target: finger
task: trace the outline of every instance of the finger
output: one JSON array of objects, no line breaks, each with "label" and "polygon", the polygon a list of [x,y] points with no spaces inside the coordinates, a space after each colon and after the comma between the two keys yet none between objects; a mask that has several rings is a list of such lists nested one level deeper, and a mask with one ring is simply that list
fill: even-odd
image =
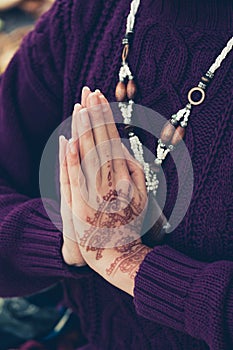
[{"label": "finger", "polygon": [[128,172],[127,165],[125,159],[124,153],[122,150],[121,140],[118,132],[110,106],[107,100],[104,96],[105,95],[101,94],[100,99],[102,107],[105,123],[108,135],[112,142],[111,141],[112,146],[113,168],[115,173],[117,174],[117,178],[124,176],[128,177]]},{"label": "finger", "polygon": [[147,192],[145,178],[144,171],[140,163],[130,154],[128,150],[122,142],[122,147],[125,157],[129,171],[131,177],[135,185],[138,190],[143,196],[143,197],[147,197]]},{"label": "finger", "polygon": [[82,218],[83,216],[83,210],[88,199],[88,195],[85,178],[81,168],[79,152],[78,145],[78,141],[73,141],[66,144],[66,157],[69,183],[71,196],[72,210],[74,216]]},{"label": "finger", "polygon": [[66,158],[66,140],[64,136],[60,136],[59,141],[59,153],[60,173],[60,184],[61,194],[63,197],[64,198],[65,196],[66,201],[69,206],[71,205],[71,197],[69,179],[67,167]]},{"label": "finger", "polygon": [[74,241],[76,240],[72,216],[72,201],[70,188],[69,179],[66,160],[66,141],[64,137],[65,136],[60,136],[59,141],[59,151],[60,173],[60,182],[61,204],[61,209],[60,207],[63,226],[63,235],[67,237],[68,237]]},{"label": "finger", "polygon": [[78,118],[78,114],[79,112],[82,108],[81,104],[77,104],[79,103],[75,104],[72,116],[71,133],[71,135],[72,139],[76,141],[78,138],[77,123],[76,119]]},{"label": "finger", "polygon": [[90,120],[92,128],[93,128],[93,133],[95,141],[96,146],[97,145],[107,140],[109,140],[109,138],[106,127],[103,113],[99,96],[99,93],[95,92],[89,95],[87,101],[87,105],[89,109]]},{"label": "finger", "polygon": [[90,119],[93,131],[94,140],[100,161],[100,166],[101,164],[100,170],[101,178],[105,181],[108,176],[110,170],[112,172],[112,155],[111,142],[110,142],[106,127],[102,108],[99,96],[100,95],[99,91],[88,95],[87,105],[91,108],[89,108]]},{"label": "finger", "polygon": [[95,150],[95,144],[93,132],[89,116],[89,114],[86,108],[82,108],[77,114],[76,123],[76,127],[78,135],[79,141],[79,149],[81,158],[82,160],[89,151],[93,151],[96,157],[97,156],[98,156]]},{"label": "finger", "polygon": [[92,129],[89,117],[89,114],[86,108],[80,110],[76,119],[76,125],[78,136],[79,152],[82,164],[81,164],[84,175],[86,179],[87,185],[88,190],[96,187],[96,181],[99,181],[99,178],[97,177],[97,173],[99,169],[100,165],[99,157],[97,152]]},{"label": "finger", "polygon": [[115,122],[110,105],[109,105],[108,101],[102,93],[101,93],[99,97],[101,103],[104,116],[104,121],[106,125],[107,131],[110,139],[120,139],[120,138]]},{"label": "finger", "polygon": [[[73,240],[79,243],[84,231],[83,222],[85,222],[86,218],[89,214],[88,209],[87,211],[88,195],[85,178],[81,166],[80,161],[79,150],[78,145],[79,145],[78,141],[66,141],[66,152],[65,150],[66,158],[67,168],[69,188],[70,192],[71,211],[73,228],[74,228],[72,236],[66,235]],[[67,225],[67,231],[70,226]]]},{"label": "finger", "polygon": [[81,99],[81,105],[86,108],[87,107],[86,102],[87,98],[91,92],[90,88],[86,86],[84,86],[82,90]]}]

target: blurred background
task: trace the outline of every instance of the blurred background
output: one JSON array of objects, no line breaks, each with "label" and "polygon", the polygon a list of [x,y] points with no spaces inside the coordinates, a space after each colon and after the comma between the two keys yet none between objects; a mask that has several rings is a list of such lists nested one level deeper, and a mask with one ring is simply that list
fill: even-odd
[{"label": "blurred background", "polygon": [[[78,318],[63,304],[63,292],[60,283],[35,295],[29,296],[22,298],[0,298],[0,350],[73,350],[86,342],[82,335]],[[0,75],[4,72],[9,62],[20,45],[23,38],[34,26],[37,20],[43,13],[47,11],[55,0],[0,0]]]},{"label": "blurred background", "polygon": [[10,60],[19,46],[22,39],[24,35],[25,35],[32,29],[35,22],[44,12],[48,10],[54,1],[55,0],[0,0],[0,74],[3,73]]}]

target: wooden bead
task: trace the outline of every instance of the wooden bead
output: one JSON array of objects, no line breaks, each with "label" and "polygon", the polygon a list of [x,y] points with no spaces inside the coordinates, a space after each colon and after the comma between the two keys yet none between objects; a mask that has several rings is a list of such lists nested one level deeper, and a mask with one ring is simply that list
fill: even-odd
[{"label": "wooden bead", "polygon": [[203,76],[202,76],[201,80],[206,83],[209,83],[209,79],[207,77]]},{"label": "wooden bead", "polygon": [[126,87],[124,83],[124,82],[119,81],[116,87],[115,94],[116,100],[119,102],[124,102],[126,98]]},{"label": "wooden bead", "polygon": [[185,132],[185,128],[183,128],[180,126],[178,126],[174,133],[173,137],[172,138],[171,144],[174,146],[175,146],[184,138]]},{"label": "wooden bead", "polygon": [[127,88],[127,96],[129,100],[134,99],[134,98],[136,94],[136,85],[133,79],[132,79],[128,81]]},{"label": "wooden bead", "polygon": [[126,124],[124,127],[124,129],[127,134],[131,132],[134,132],[134,126],[130,124]]},{"label": "wooden bead", "polygon": [[175,129],[173,125],[168,121],[165,125],[162,130],[161,135],[160,137],[163,143],[168,143],[172,138],[176,129]]}]

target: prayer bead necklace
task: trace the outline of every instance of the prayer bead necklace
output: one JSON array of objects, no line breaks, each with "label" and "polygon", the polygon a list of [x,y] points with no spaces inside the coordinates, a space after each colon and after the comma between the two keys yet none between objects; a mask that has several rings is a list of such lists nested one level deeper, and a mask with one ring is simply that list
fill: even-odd
[{"label": "prayer bead necklace", "polygon": [[[134,101],[137,91],[135,81],[127,60],[129,53],[130,46],[132,42],[133,33],[136,15],[140,4],[140,0],[133,0],[131,3],[130,12],[127,18],[126,31],[125,35],[122,41],[123,46],[122,57],[122,64],[119,73],[119,81],[116,87],[115,96],[122,114],[123,119],[130,143],[131,148],[134,154],[135,159],[143,166],[146,181],[147,191],[152,193],[155,197],[159,185],[159,181],[157,175],[162,164],[166,157],[185,136],[185,129],[188,125],[190,115],[193,107],[202,104],[205,100],[207,88],[214,77],[214,74],[233,47],[233,37],[231,37],[222,51],[208,70],[201,78],[197,86],[190,89],[188,93],[186,106],[171,116],[170,120],[164,125],[159,138],[155,159],[153,163],[149,163],[144,160],[144,157],[142,144],[132,128],[132,117]],[[193,100],[193,94],[197,91],[200,95],[199,100]]]}]

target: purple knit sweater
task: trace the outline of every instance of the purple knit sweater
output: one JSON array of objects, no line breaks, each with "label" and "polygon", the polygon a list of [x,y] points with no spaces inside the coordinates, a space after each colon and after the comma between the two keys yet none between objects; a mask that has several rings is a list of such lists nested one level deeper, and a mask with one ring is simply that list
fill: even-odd
[{"label": "purple knit sweater", "polygon": [[[154,248],[145,258],[136,277],[134,299],[111,285],[90,269],[69,268],[63,261],[61,254],[62,235],[49,220],[39,197],[38,168],[43,148],[50,134],[60,122],[71,114],[74,102],[80,101],[80,93],[83,85],[101,89],[110,101],[114,101],[114,92],[120,66],[121,44],[130,4],[130,0],[58,0],[49,12],[40,19],[35,30],[28,35],[0,81],[0,296],[22,295],[35,292],[60,280],[64,281],[67,299],[80,318],[83,331],[93,349],[104,350],[145,350],[205,350],[225,350],[233,348],[233,127],[232,80],[233,76],[232,53],[228,56],[217,73],[208,91],[208,97],[203,104],[195,109],[187,130],[186,143],[192,159],[194,171],[194,190],[191,204],[182,222],[163,244]],[[136,77],[139,91],[137,102],[153,109],[168,117],[186,103],[187,91],[198,82],[233,33],[233,1],[207,0],[202,2],[194,0],[142,0],[138,13],[133,44],[129,59],[133,73]],[[169,193],[164,212],[169,215],[175,200],[173,185],[174,170],[172,162],[168,160],[165,166]]]}]

